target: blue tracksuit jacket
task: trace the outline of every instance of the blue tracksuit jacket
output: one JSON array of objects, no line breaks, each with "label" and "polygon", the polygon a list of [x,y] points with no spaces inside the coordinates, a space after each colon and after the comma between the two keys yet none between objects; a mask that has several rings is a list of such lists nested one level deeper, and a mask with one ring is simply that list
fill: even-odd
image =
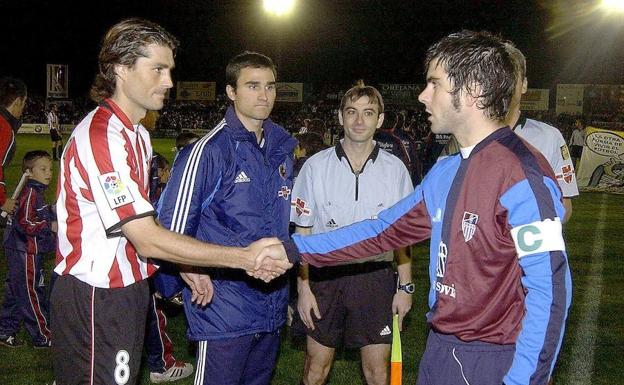
[{"label": "blue tracksuit jacket", "polygon": [[[195,237],[200,240],[227,246],[245,246],[263,237],[277,237],[282,240],[288,240],[290,193],[292,188],[293,152],[297,142],[282,127],[267,119],[264,124],[264,137],[259,146],[255,134],[248,131],[237,118],[234,109],[230,106],[224,119],[207,135],[192,145],[185,147],[174,161],[170,180],[158,203],[158,220],[168,229]],[[185,289],[185,309],[189,325],[189,338],[196,340],[226,339],[262,332],[273,332],[284,324],[288,297],[286,276],[267,284],[249,277],[243,270],[208,268],[214,287],[214,298],[204,309],[190,303],[190,290]],[[157,287],[165,296],[176,290],[163,285],[165,276],[158,280]]]}]

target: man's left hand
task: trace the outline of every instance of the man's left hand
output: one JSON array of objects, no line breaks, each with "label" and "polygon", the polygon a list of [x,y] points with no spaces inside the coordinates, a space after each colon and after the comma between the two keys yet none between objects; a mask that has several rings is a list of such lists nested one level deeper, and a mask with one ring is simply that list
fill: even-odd
[{"label": "man's left hand", "polygon": [[212,299],[214,292],[213,284],[208,274],[194,272],[190,269],[185,271],[180,271],[180,275],[185,282],[189,285],[192,293],[191,302],[201,306],[206,306]]}]

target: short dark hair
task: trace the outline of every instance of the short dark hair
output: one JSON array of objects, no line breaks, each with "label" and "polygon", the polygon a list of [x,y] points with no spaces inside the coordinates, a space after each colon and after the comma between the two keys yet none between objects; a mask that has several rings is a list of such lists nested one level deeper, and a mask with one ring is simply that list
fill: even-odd
[{"label": "short dark hair", "polygon": [[478,99],[478,105],[489,119],[503,120],[507,114],[516,83],[514,63],[501,38],[497,37],[486,31],[478,32],[463,30],[443,38],[428,49],[425,60],[425,71],[433,61],[437,59],[437,65],[444,69],[452,86],[453,103],[455,107],[459,109],[459,93],[464,92]]},{"label": "short dark hair", "polygon": [[363,81],[359,80],[356,85],[347,91],[343,96],[341,100],[340,107],[340,112],[342,113],[346,104],[347,100],[354,102],[365,96],[368,97],[370,104],[377,104],[379,108],[379,114],[384,113],[384,104],[383,99],[381,95],[378,90],[374,87],[365,85]]},{"label": "short dark hair", "polygon": [[248,51],[244,51],[231,59],[226,66],[226,84],[236,89],[236,84],[241,71],[244,68],[269,68],[273,73],[277,80],[277,69],[271,58],[260,53]]},{"label": "short dark hair", "polygon": [[177,39],[158,24],[147,20],[136,18],[122,20],[109,29],[103,39],[98,59],[99,71],[90,90],[90,97],[97,102],[110,97],[114,94],[116,84],[114,66],[118,65],[133,66],[140,57],[147,57],[146,46],[153,44],[170,48],[174,54],[179,44]]},{"label": "short dark hair", "polygon": [[26,172],[28,170],[33,168],[35,161],[41,158],[46,158],[51,160],[51,156],[48,152],[41,150],[32,150],[34,151],[29,151],[23,156],[22,163],[22,172]]},{"label": "short dark hair", "polygon": [[27,93],[27,88],[25,84],[22,80],[8,76],[0,77],[0,106],[7,108],[18,98],[22,98],[26,97]]},{"label": "short dark hair", "polygon": [[306,156],[309,157],[326,148],[323,138],[320,134],[313,132],[309,132],[305,133],[299,134],[296,137],[299,143],[300,147],[306,150]]}]

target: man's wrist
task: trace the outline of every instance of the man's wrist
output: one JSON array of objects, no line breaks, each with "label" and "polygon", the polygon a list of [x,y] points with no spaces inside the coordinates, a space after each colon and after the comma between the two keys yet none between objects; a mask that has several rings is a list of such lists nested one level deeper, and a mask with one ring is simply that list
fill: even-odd
[{"label": "man's wrist", "polygon": [[399,283],[397,290],[400,292],[402,291],[403,292],[410,295],[414,293],[415,291],[415,286],[413,282],[407,282],[403,284]]},{"label": "man's wrist", "polygon": [[301,261],[301,255],[295,243],[292,239],[290,239],[283,242],[283,246],[285,250],[287,258],[293,265],[299,264]]}]

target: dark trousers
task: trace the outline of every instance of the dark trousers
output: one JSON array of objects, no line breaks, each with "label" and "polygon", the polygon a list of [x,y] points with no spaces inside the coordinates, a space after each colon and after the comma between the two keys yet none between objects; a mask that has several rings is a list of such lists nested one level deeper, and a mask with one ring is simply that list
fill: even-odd
[{"label": "dark trousers", "polygon": [[427,341],[426,348],[420,362],[417,385],[456,385],[460,384],[473,385],[503,385],[503,378],[511,366],[515,352],[515,345],[499,345],[477,341],[471,342],[464,342],[454,336],[441,334],[430,331]]},{"label": "dark trousers", "polygon": [[13,335],[18,331],[22,320],[28,333],[31,337],[34,345],[42,345],[50,341],[50,334],[48,318],[48,305],[42,271],[42,256],[8,248],[5,250],[8,266],[8,271],[5,283],[5,296],[0,313],[0,335],[7,336]]},{"label": "dark trousers", "polygon": [[153,293],[150,298],[147,320],[147,325],[145,347],[147,354],[147,363],[151,372],[155,372],[162,373],[173,366],[176,360],[173,354],[173,345],[171,340],[166,331],[167,320],[166,316],[161,309]]},{"label": "dark trousers", "polygon": [[278,330],[271,333],[260,333],[222,340],[200,341],[198,345],[196,377],[195,384],[212,385],[269,385],[275,365],[280,343],[280,332]]}]

